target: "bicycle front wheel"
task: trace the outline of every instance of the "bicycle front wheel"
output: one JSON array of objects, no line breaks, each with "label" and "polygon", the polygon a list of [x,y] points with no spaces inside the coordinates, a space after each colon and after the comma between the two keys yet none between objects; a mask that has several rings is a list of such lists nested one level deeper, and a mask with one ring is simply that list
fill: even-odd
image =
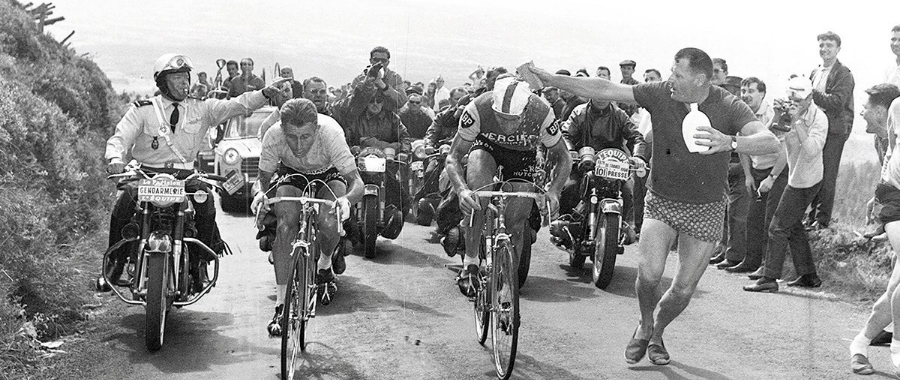
[{"label": "bicycle front wheel", "polygon": [[281,369],[282,379],[286,380],[293,379],[300,363],[298,356],[301,351],[305,351],[306,343],[306,333],[311,307],[310,302],[314,302],[314,296],[312,290],[314,278],[311,274],[309,255],[305,247],[298,246],[294,249],[291,267],[291,275],[286,286],[285,303],[281,320],[282,326]]},{"label": "bicycle front wheel", "polygon": [[497,377],[502,380],[506,380],[510,377],[513,370],[516,355],[519,323],[520,325],[518,267],[514,248],[510,241],[501,241],[493,255],[494,259],[490,278],[491,317],[493,352],[495,366]]},{"label": "bicycle front wheel", "polygon": [[[490,277],[483,275],[484,270],[479,270],[479,278],[481,285],[476,294],[474,302],[473,311],[475,330],[478,343],[483,345],[487,338],[490,326],[491,292],[490,282]],[[484,258],[486,253],[483,240],[479,247],[481,251],[479,257]]]}]

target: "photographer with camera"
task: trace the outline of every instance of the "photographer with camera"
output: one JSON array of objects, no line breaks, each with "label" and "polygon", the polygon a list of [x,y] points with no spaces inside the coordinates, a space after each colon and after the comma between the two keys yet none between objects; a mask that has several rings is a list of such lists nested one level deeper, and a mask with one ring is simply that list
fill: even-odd
[{"label": "photographer with camera", "polygon": [[828,133],[828,120],[826,114],[813,103],[813,92],[811,83],[804,77],[795,77],[788,82],[788,100],[775,100],[775,119],[779,121],[786,112],[791,118],[790,130],[784,136],[787,152],[789,177],[788,182],[769,227],[769,238],[763,274],[754,284],[744,286],[744,291],[759,292],[776,292],[779,288],[777,281],[781,276],[786,252],[789,248],[798,277],[786,285],[814,288],[821,286],[822,280],[817,276],[811,250],[803,223],[805,212],[822,185],[824,167],[822,158],[826,137]]},{"label": "photographer with camera", "polygon": [[384,107],[387,111],[395,112],[405,105],[408,100],[407,96],[403,92],[398,90],[401,86],[403,82],[402,77],[397,73],[389,69],[390,59],[390,53],[388,49],[381,46],[376,46],[370,53],[370,65],[358,76],[352,81],[352,94],[358,93],[363,86],[370,89],[374,88],[378,92],[382,94],[385,100]]}]

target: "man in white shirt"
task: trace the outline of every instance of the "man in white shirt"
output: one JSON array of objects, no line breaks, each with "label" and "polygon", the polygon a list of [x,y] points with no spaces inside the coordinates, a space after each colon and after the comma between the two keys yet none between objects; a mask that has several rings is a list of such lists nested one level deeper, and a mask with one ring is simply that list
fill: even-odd
[{"label": "man in white shirt", "polygon": [[889,83],[900,87],[900,23],[892,28],[891,35],[891,49],[896,58],[891,64],[887,66],[885,70],[883,83]]},{"label": "man in white shirt", "polygon": [[789,173],[787,186],[784,191],[769,227],[769,238],[766,255],[764,275],[755,283],[744,287],[744,291],[759,292],[777,292],[779,287],[776,280],[781,278],[786,253],[790,251],[796,271],[801,276],[786,285],[813,288],[820,287],[822,282],[817,275],[808,239],[802,222],[805,211],[818,192],[823,180],[823,150],[828,129],[828,120],[826,114],[812,101],[813,93],[809,81],[801,77],[791,79],[788,88],[789,98],[784,105],[776,105],[775,119],[780,119],[782,115],[781,108],[787,108],[792,120],[790,131],[785,133],[785,141]]}]

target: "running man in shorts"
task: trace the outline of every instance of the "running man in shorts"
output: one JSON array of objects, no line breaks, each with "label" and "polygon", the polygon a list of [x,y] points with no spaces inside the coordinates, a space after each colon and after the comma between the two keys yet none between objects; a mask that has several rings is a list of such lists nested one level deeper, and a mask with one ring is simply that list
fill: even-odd
[{"label": "running man in shorts", "polygon": [[900,131],[900,89],[891,84],[880,84],[866,90],[868,99],[861,114],[867,123],[867,130],[876,131],[887,136],[888,143],[882,167],[881,180],[875,190],[875,197],[867,205],[867,211],[874,220],[886,233],[893,251],[893,270],[886,290],[873,305],[872,312],[865,325],[850,344],[851,368],[854,373],[864,375],[874,374],[875,370],[868,359],[867,349],[873,339],[893,322],[896,331],[890,344],[890,355],[894,374],[900,376],[900,344],[895,326],[900,326],[900,264],[897,253],[900,248],[900,185],[900,148],[897,144],[897,136]]},{"label": "running man in shorts", "polygon": [[[684,48],[675,55],[670,78],[664,82],[645,83],[632,86],[617,84],[601,78],[581,78],[553,75],[544,70],[531,67],[531,71],[546,85],[556,87],[583,97],[638,104],[649,112],[653,121],[652,171],[648,183],[643,227],[639,247],[640,254],[636,290],[642,318],[625,350],[626,361],[631,364],[638,362],[647,354],[656,365],[668,364],[670,359],[662,338],[665,329],[687,306],[706,267],[715,246],[722,234],[726,200],[724,196],[731,150],[752,155],[775,153],[780,146],[776,137],[765,128],[746,104],[726,91],[710,84],[713,66],[711,58],[704,51],[694,48]],[[712,126],[698,127],[694,136],[696,144],[710,147],[706,151],[691,154],[682,136],[682,123],[694,102],[709,119]],[[669,250],[677,238],[679,265],[669,289],[663,295],[660,286]],[[660,312],[654,317],[658,305]]]}]

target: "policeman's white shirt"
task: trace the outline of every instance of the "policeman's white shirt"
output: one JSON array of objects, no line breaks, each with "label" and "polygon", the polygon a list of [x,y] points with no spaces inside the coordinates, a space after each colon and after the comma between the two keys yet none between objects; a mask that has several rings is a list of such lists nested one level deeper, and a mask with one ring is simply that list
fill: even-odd
[{"label": "policeman's white shirt", "polygon": [[[204,145],[209,128],[217,125],[230,118],[247,113],[264,105],[266,100],[261,91],[253,91],[228,100],[187,98],[178,104],[179,118],[173,134],[168,123],[174,108],[174,102],[160,95],[155,96],[151,101],[136,101],[118,124],[114,134],[107,142],[105,158],[111,162],[123,162],[130,152],[133,159],[143,164],[154,166],[176,163],[192,162]],[[162,122],[156,108],[161,106]]]}]

